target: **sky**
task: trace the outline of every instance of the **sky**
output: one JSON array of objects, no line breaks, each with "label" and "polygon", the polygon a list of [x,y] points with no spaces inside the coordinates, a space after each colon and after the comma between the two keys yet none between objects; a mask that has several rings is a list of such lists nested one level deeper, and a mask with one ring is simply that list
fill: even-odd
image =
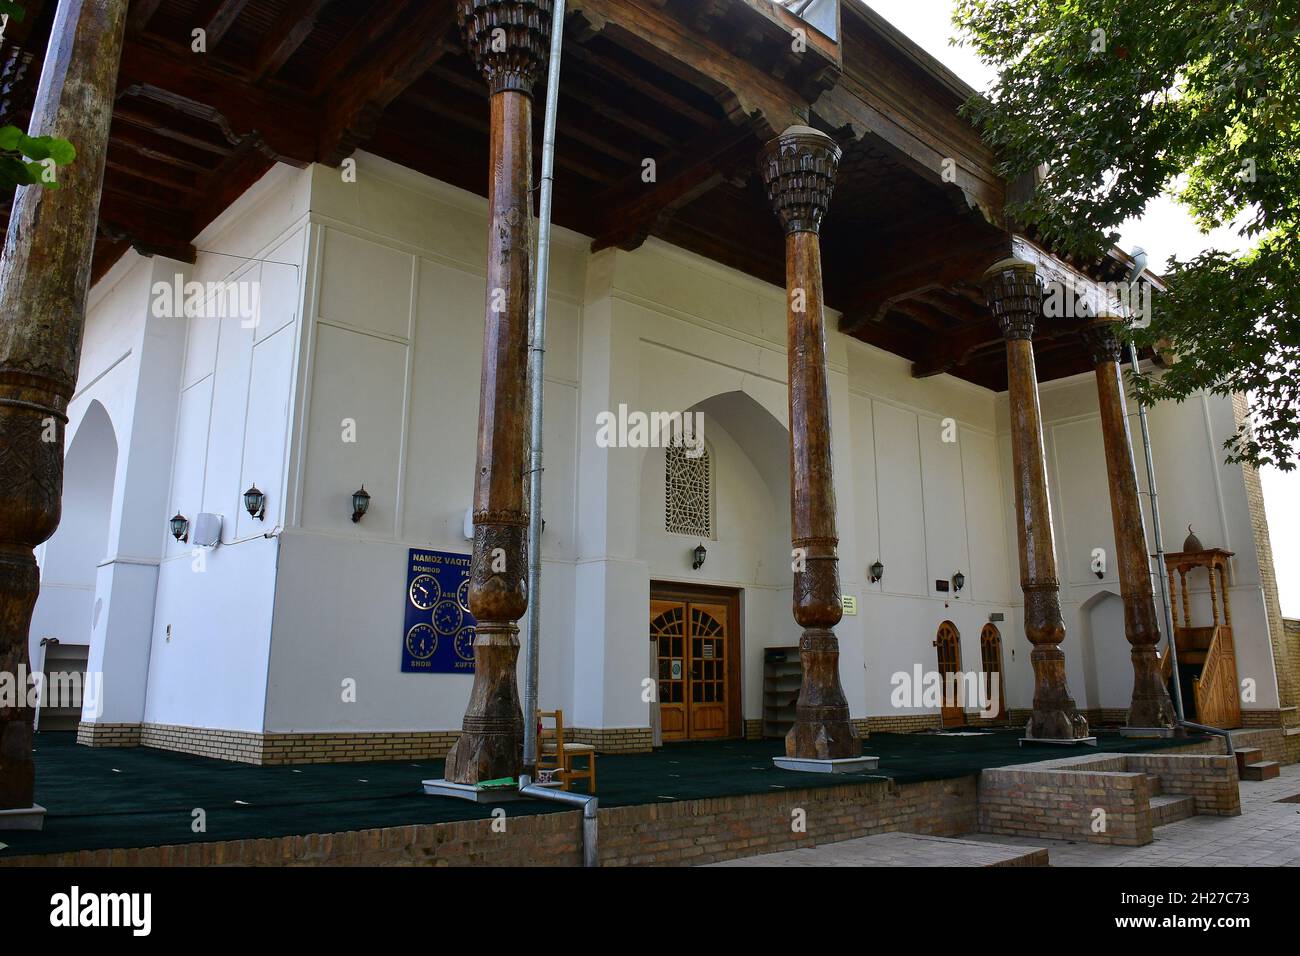
[{"label": "sky", "polygon": [[[952,46],[949,39],[956,33],[951,21],[953,0],[866,0],[868,5],[974,88],[982,91],[990,85],[995,76],[969,48]],[[1243,243],[1230,228],[1221,228],[1208,235],[1201,233],[1184,208],[1168,196],[1152,202],[1140,219],[1130,220],[1121,227],[1120,247],[1130,251],[1138,245],[1148,252],[1152,269],[1159,270],[1171,255],[1186,259],[1206,248],[1236,249]],[[1266,468],[1261,474],[1283,615],[1300,618],[1300,469],[1288,473]],[[1167,549],[1177,548],[1182,541],[1165,542]]]}]

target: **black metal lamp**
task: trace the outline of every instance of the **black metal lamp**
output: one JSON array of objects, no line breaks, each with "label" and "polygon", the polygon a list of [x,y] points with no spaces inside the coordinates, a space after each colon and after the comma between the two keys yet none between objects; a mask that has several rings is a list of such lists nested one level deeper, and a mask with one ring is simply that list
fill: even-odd
[{"label": "black metal lamp", "polygon": [[883,577],[884,567],[883,563],[878,559],[869,567],[869,577],[870,583],[877,583],[881,581]]},{"label": "black metal lamp", "polygon": [[264,520],[265,510],[265,494],[258,489],[255,483],[243,494],[245,508],[250,516],[259,520]]},{"label": "black metal lamp", "polygon": [[960,592],[963,588],[965,583],[965,575],[959,570],[953,577],[952,581],[956,592]]},{"label": "black metal lamp", "polygon": [[693,559],[692,569],[697,570],[704,564],[707,554],[706,547],[701,543],[695,547],[693,554]]},{"label": "black metal lamp", "polygon": [[355,524],[365,515],[368,509],[371,497],[366,491],[363,484],[360,489],[352,494],[352,499],[353,509],[352,520]]},{"label": "black metal lamp", "polygon": [[188,535],[189,519],[179,512],[169,520],[169,525],[171,533],[178,542],[188,542]]}]

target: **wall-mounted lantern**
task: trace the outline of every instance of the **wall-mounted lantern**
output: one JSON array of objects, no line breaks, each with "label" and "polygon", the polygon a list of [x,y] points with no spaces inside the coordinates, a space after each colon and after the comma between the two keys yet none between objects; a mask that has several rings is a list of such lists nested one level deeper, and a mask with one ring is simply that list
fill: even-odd
[{"label": "wall-mounted lantern", "polygon": [[701,543],[693,549],[693,558],[692,569],[697,570],[704,564],[707,554],[705,546]]},{"label": "wall-mounted lantern", "polygon": [[265,494],[258,489],[255,483],[243,494],[245,508],[250,516],[258,520],[264,520],[265,510]]},{"label": "wall-mounted lantern", "polygon": [[955,592],[959,592],[963,589],[965,582],[965,575],[960,570],[953,576],[952,580]]},{"label": "wall-mounted lantern", "polygon": [[179,512],[169,520],[170,531],[174,538],[179,542],[188,542],[189,519]]},{"label": "wall-mounted lantern", "polygon": [[869,568],[869,577],[870,583],[878,583],[883,579],[884,565],[878,558]]},{"label": "wall-mounted lantern", "polygon": [[359,521],[366,513],[370,504],[371,496],[366,491],[363,484],[361,488],[352,494],[352,499],[353,511],[351,520],[355,523]]}]

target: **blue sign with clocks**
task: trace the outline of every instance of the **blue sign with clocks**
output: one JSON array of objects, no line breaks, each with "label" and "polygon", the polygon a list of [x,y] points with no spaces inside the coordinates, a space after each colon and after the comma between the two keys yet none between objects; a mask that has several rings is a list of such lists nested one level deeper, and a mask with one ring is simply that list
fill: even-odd
[{"label": "blue sign with clocks", "polygon": [[416,549],[409,552],[407,582],[404,600],[405,607],[401,671],[415,673],[474,673],[473,648],[476,622],[469,610],[468,597],[471,555]]}]

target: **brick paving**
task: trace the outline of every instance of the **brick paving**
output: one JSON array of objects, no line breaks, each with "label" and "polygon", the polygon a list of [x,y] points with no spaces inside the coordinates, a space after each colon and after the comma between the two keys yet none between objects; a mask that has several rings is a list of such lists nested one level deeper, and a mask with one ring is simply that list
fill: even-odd
[{"label": "brick paving", "polygon": [[882,867],[953,866],[993,867],[1049,865],[1047,851],[1041,848],[903,833],[888,833],[813,847],[724,861],[711,865],[728,867],[761,866],[850,867],[855,866]]}]

